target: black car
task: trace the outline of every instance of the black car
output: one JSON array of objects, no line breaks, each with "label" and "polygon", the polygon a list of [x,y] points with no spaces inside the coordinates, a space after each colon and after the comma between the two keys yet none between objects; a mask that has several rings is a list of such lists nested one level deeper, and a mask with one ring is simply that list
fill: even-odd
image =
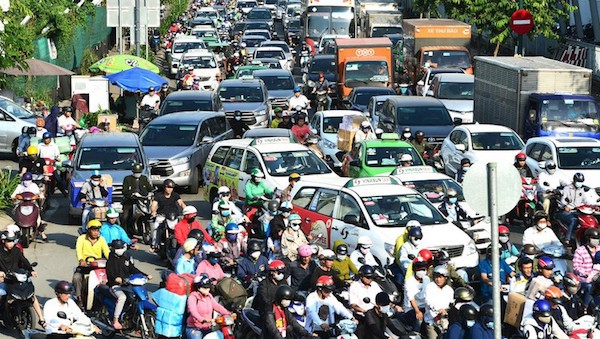
[{"label": "black car", "polygon": [[204,16],[197,16],[189,21],[189,26],[190,28],[194,28],[195,26],[206,25],[210,26],[214,28],[215,28],[215,24],[214,24],[213,20],[208,17]]},{"label": "black car", "polygon": [[354,87],[348,97],[343,103],[345,105],[346,109],[355,110],[362,112],[366,111],[369,101],[373,96],[386,95],[395,95],[396,93],[391,88],[381,87]]},{"label": "black car", "polygon": [[223,111],[223,107],[220,98],[214,91],[210,92],[206,91],[178,91],[172,93],[167,96],[161,106],[159,113],[160,116],[172,113],[187,111]]},{"label": "black car", "polygon": [[256,7],[251,10],[250,11],[246,17],[248,21],[252,21],[256,22],[258,21],[265,22],[269,25],[270,29],[272,29],[274,24],[274,20],[270,10],[268,8],[264,7]]}]

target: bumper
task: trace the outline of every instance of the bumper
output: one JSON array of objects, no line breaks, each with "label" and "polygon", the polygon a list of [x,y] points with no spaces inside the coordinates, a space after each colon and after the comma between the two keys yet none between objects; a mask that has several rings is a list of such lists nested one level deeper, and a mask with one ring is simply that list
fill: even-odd
[{"label": "bumper", "polygon": [[170,179],[174,181],[177,186],[189,186],[190,182],[190,178],[191,172],[189,162],[181,165],[172,166],[170,162],[165,160],[158,160],[158,162],[152,166],[151,173],[151,180],[153,185],[162,185],[165,179]]}]

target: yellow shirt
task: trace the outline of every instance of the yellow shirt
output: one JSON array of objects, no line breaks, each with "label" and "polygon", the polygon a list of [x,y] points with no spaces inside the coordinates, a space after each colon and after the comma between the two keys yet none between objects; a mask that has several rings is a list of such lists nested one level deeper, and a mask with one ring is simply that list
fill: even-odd
[{"label": "yellow shirt", "polygon": [[108,258],[110,251],[108,246],[104,237],[100,236],[97,241],[93,245],[88,239],[86,234],[82,234],[77,240],[76,245],[76,253],[78,261],[82,260],[86,260],[87,258],[92,257],[97,259],[102,258]]},{"label": "yellow shirt", "polygon": [[282,117],[281,119],[279,118],[274,118],[271,123],[270,128],[278,128],[278,125],[283,121]]}]

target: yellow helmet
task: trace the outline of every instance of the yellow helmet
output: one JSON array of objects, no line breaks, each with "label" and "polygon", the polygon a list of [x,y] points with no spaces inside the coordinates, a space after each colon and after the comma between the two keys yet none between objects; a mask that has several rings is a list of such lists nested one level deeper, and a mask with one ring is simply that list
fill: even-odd
[{"label": "yellow helmet", "polygon": [[300,175],[297,173],[292,173],[289,175],[289,179],[291,180],[300,179]]},{"label": "yellow helmet", "polygon": [[38,153],[38,149],[37,147],[32,145],[27,148],[27,154],[30,155],[37,155]]},{"label": "yellow helmet", "polygon": [[95,219],[91,220],[90,220],[87,225],[88,230],[92,228],[101,228],[102,224],[99,220]]}]

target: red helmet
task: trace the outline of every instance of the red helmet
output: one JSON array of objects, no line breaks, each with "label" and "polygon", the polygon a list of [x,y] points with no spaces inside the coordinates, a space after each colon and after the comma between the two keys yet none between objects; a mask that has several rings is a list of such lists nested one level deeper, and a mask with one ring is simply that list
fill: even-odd
[{"label": "red helmet", "polygon": [[428,249],[423,249],[419,251],[418,256],[419,257],[422,259],[430,264],[433,258],[433,256],[432,252]]},{"label": "red helmet", "polygon": [[273,260],[269,265],[268,269],[271,271],[281,270],[285,268],[285,264],[283,261],[279,260]]},{"label": "red helmet", "polygon": [[516,155],[515,159],[519,161],[520,160],[526,160],[527,157],[525,153],[521,152]]},{"label": "red helmet", "polygon": [[499,225],[498,230],[499,235],[506,234],[510,234],[510,231],[508,227],[504,225]]},{"label": "red helmet", "polygon": [[317,287],[332,287],[334,286],[334,282],[332,277],[331,276],[323,275],[318,278],[316,284]]}]

